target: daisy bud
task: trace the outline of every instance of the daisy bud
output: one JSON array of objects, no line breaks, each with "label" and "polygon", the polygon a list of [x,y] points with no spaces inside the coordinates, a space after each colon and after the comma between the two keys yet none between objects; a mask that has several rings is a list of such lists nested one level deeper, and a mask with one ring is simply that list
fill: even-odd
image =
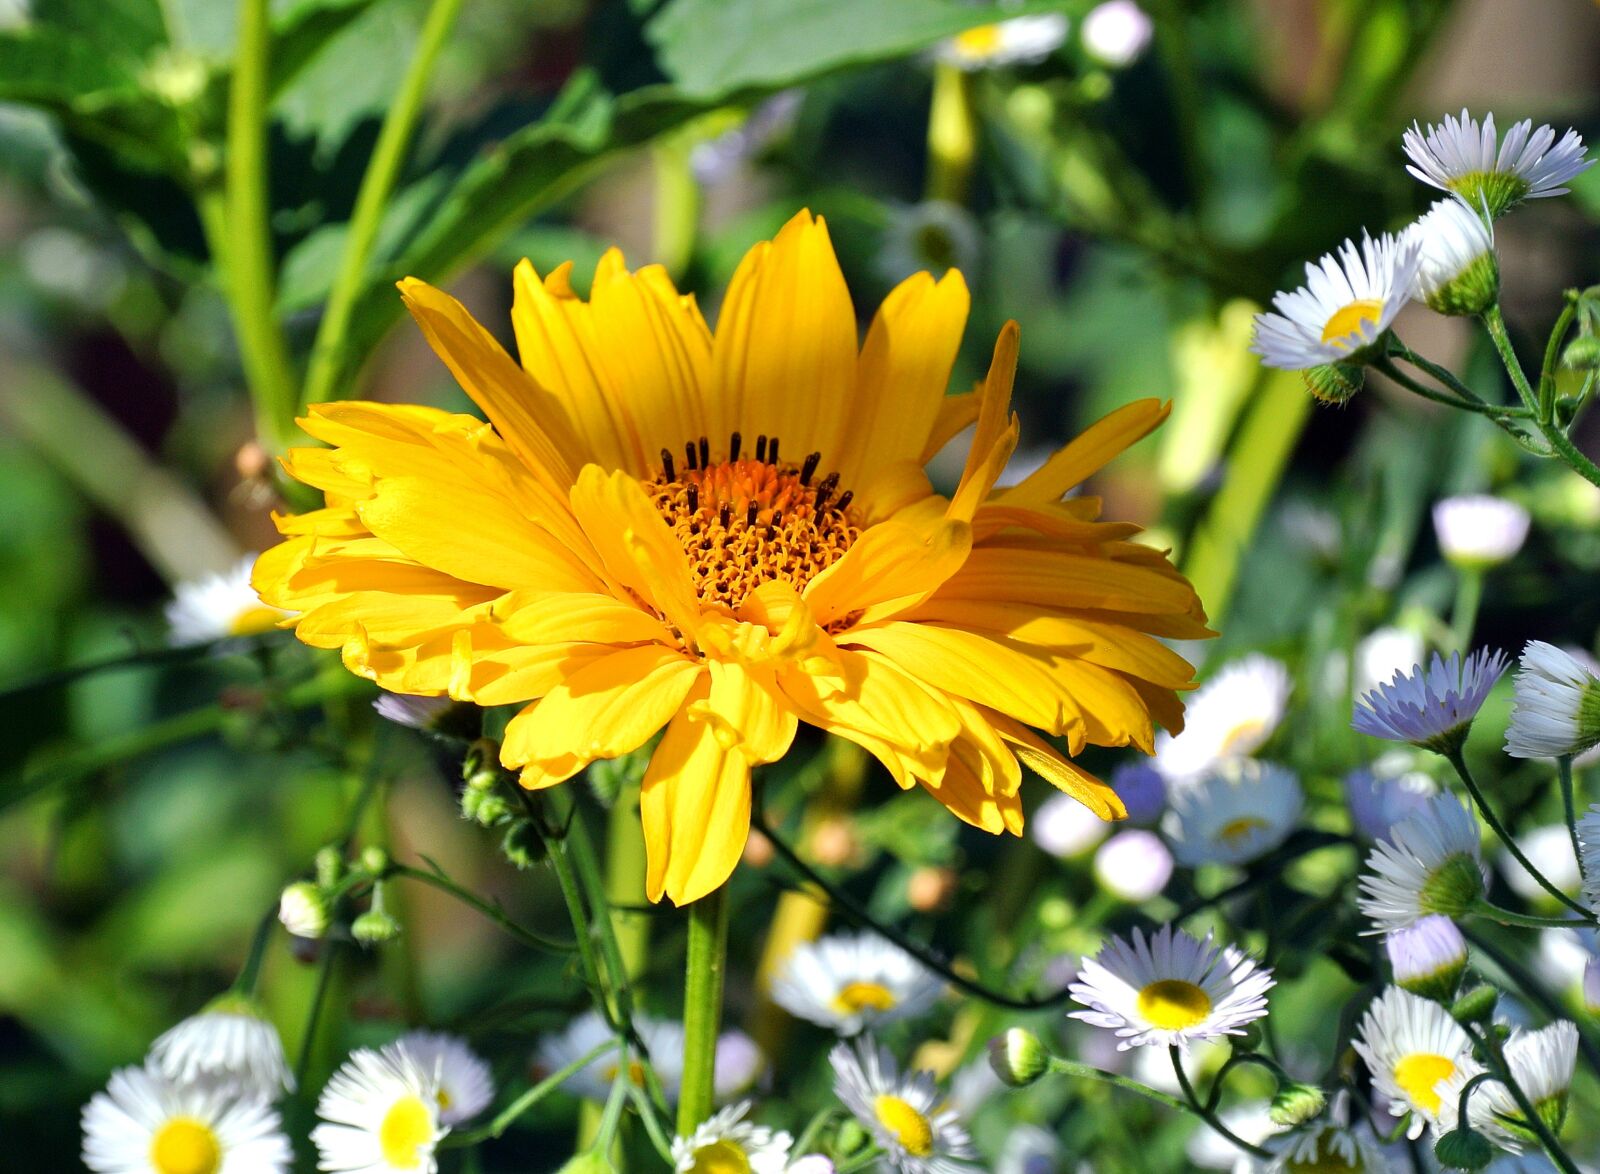
[{"label": "daisy bud", "polygon": [[991,1040],[988,1045],[990,1064],[997,1076],[1007,1085],[1013,1087],[1025,1087],[1035,1082],[1048,1068],[1049,1056],[1039,1039],[1033,1032],[1020,1028],[1012,1028]]},{"label": "daisy bud", "polygon": [[1567,345],[1563,353],[1562,364],[1569,369],[1586,371],[1600,368],[1600,336],[1584,334],[1580,336]]},{"label": "daisy bud", "polygon": [[1260,1024],[1253,1021],[1244,1025],[1234,1036],[1233,1042],[1234,1050],[1241,1053],[1247,1053],[1259,1051],[1265,1042],[1265,1034]]},{"label": "daisy bud", "polygon": [[281,894],[278,917],[288,933],[300,938],[319,939],[327,932],[330,916],[327,902],[320,888],[312,882],[302,881],[287,886]]},{"label": "daisy bud", "polygon": [[524,819],[513,822],[507,830],[502,842],[502,850],[507,860],[520,870],[525,871],[541,864],[547,856],[546,842],[533,821]]},{"label": "daisy bud", "polygon": [[1591,957],[1586,964],[1582,984],[1582,992],[1585,1009],[1593,1017],[1600,1018],[1600,957]]},{"label": "daisy bud", "polygon": [[363,870],[375,876],[380,875],[386,871],[389,865],[389,857],[384,849],[375,845],[370,845],[362,850],[360,861]]},{"label": "daisy bud", "polygon": [[1115,69],[1125,68],[1140,57],[1151,42],[1154,30],[1151,18],[1132,0],[1107,0],[1090,11],[1084,19],[1080,34],[1085,51],[1101,65]]},{"label": "daisy bud", "polygon": [[1494,1147],[1478,1132],[1466,1125],[1442,1134],[1435,1146],[1435,1154],[1441,1165],[1447,1168],[1473,1171],[1485,1168],[1495,1157]]},{"label": "daisy bud", "polygon": [[495,827],[511,815],[510,803],[498,792],[468,786],[462,793],[461,804],[463,818],[487,828]]},{"label": "daisy bud", "polygon": [[1345,403],[1364,387],[1365,377],[1365,368],[1359,365],[1339,363],[1321,365],[1305,369],[1302,374],[1306,386],[1315,399],[1323,403],[1337,406]]},{"label": "daisy bud", "polygon": [[1492,231],[1478,215],[1457,199],[1438,200],[1412,229],[1421,243],[1421,257],[1413,291],[1414,298],[1439,313],[1454,316],[1479,315],[1498,301],[1499,273]]},{"label": "daisy bud", "polygon": [[1514,681],[1515,701],[1505,743],[1505,753],[1516,758],[1566,757],[1581,754],[1600,743],[1600,679],[1571,655],[1547,643],[1533,640],[1525,646]]},{"label": "daisy bud", "polygon": [[1141,829],[1130,829],[1115,835],[1101,845],[1094,857],[1094,874],[1102,889],[1124,901],[1135,904],[1142,903],[1160,894],[1171,877],[1174,867],[1173,856],[1163,840],[1152,832]]},{"label": "daisy bud", "polygon": [[851,1155],[863,1147],[870,1140],[864,1127],[852,1117],[841,1123],[835,1137],[835,1148],[840,1155]]},{"label": "daisy bud", "polygon": [[395,939],[401,931],[399,923],[390,915],[379,909],[372,909],[358,916],[352,923],[351,932],[356,941],[366,945],[379,944]]},{"label": "daisy bud", "polygon": [[1528,535],[1531,520],[1528,511],[1515,503],[1486,494],[1468,494],[1443,499],[1434,505],[1432,513],[1437,542],[1444,557],[1455,566],[1469,570],[1484,570],[1510,560],[1520,551]]},{"label": "daisy bud", "polygon": [[1271,1102],[1268,1115],[1275,1124],[1289,1128],[1309,1122],[1321,1114],[1326,1106],[1326,1096],[1320,1087],[1295,1081],[1285,1081],[1278,1089]]},{"label": "daisy bud", "polygon": [[1450,1009],[1452,1017],[1460,1023],[1485,1023],[1492,1019],[1500,993],[1494,988],[1485,984],[1480,984],[1471,988],[1454,1001]]},{"label": "daisy bud", "polygon": [[1412,925],[1389,933],[1384,941],[1397,986],[1424,997],[1445,1003],[1454,997],[1468,961],[1468,951],[1464,937],[1450,918],[1435,914],[1424,917]]}]

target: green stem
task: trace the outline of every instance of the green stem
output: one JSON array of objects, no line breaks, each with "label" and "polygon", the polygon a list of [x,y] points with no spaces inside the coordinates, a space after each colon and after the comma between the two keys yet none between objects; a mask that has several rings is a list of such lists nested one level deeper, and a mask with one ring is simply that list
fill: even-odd
[{"label": "green stem", "polygon": [[1270,1152],[1241,1138],[1220,1121],[1215,1112],[1201,1103],[1184,1068],[1180,1049],[1175,1045],[1169,1047],[1169,1055],[1180,1087],[1191,1110],[1219,1134],[1238,1148],[1257,1157],[1267,1159],[1272,1157]]},{"label": "green stem", "polygon": [[1540,411],[1540,404],[1515,353],[1498,304],[1491,306],[1481,317],[1498,354],[1521,398],[1535,417],[1535,422],[1556,453],[1577,473],[1593,484],[1600,486],[1600,467],[1579,451],[1562,429]]},{"label": "green stem", "polygon": [[1053,1056],[1048,1061],[1049,1071],[1062,1075],[1096,1081],[1120,1088],[1177,1111],[1198,1114],[1197,1108],[1188,1102],[1148,1086],[1136,1080],[1097,1068],[1080,1062]]},{"label": "green stem", "polygon": [[1584,853],[1578,827],[1571,755],[1561,755],[1557,760],[1559,783],[1563,802],[1564,816],[1581,877],[1593,880],[1584,874],[1583,867]]},{"label": "green stem", "polygon": [[295,383],[285,341],[274,314],[274,273],[266,178],[266,136],[270,35],[268,0],[240,0],[238,46],[228,100],[226,169],[226,261],[225,268],[241,356],[255,406],[258,432],[265,446],[280,453],[294,437],[297,399]]},{"label": "green stem", "polygon": [[653,239],[655,258],[674,278],[681,277],[693,256],[699,210],[699,188],[692,171],[690,159],[693,142],[681,134],[663,139],[651,151],[654,172]]},{"label": "green stem", "polygon": [[[1481,932],[1470,925],[1463,925],[1462,933],[1472,945],[1491,960],[1522,992],[1526,998],[1538,1004],[1552,1019],[1564,1017],[1567,1013],[1560,1001],[1538,982],[1530,972],[1499,948]],[[1600,1076],[1600,1049],[1588,1033],[1580,1029],[1579,1045],[1587,1063],[1596,1076]]]},{"label": "green stem", "polygon": [[927,135],[928,157],[926,188],[926,199],[964,204],[973,163],[977,130],[971,95],[971,81],[967,73],[953,65],[939,63],[934,66],[933,84]]},{"label": "green stem", "polygon": [[645,1128],[646,1133],[658,1155],[670,1165],[674,1163],[671,1157],[671,1140],[667,1135],[657,1114],[657,1110],[644,1090],[634,1085],[630,1085],[629,1094],[638,1115]]},{"label": "green stem", "polygon": [[1585,929],[1594,927],[1594,919],[1587,916],[1581,919],[1524,914],[1505,909],[1485,900],[1478,900],[1467,912],[1495,921],[1500,924],[1528,928],[1552,928]]},{"label": "green stem", "polygon": [[389,199],[395,187],[423,107],[427,87],[439,55],[460,10],[463,0],[433,0],[404,79],[386,114],[356,197],[339,265],[312,348],[301,404],[321,402],[337,395],[334,383],[342,366],[339,357]]},{"label": "green stem", "polygon": [[1386,356],[1378,359],[1374,366],[1392,380],[1407,390],[1426,399],[1455,408],[1468,410],[1494,418],[1529,418],[1532,414],[1527,409],[1508,405],[1490,404],[1474,396],[1466,398],[1459,393],[1453,398],[1425,386],[1408,375]]},{"label": "green stem", "polygon": [[295,1065],[296,1085],[304,1086],[314,1047],[322,1011],[332,980],[340,944],[332,940],[325,940],[322,945],[322,952],[315,987],[309,1007]]},{"label": "green stem", "polygon": [[1234,1068],[1251,1065],[1259,1066],[1268,1070],[1279,1084],[1285,1083],[1289,1078],[1281,1066],[1270,1057],[1258,1052],[1235,1052],[1225,1061],[1212,1080],[1212,1087],[1206,1099],[1204,1108],[1214,1113],[1219,1104],[1224,1090],[1226,1079]]},{"label": "green stem", "polygon": [[1526,1124],[1538,1137],[1543,1147],[1553,1163],[1566,1174],[1581,1174],[1580,1170],[1567,1154],[1556,1137],[1528,1099],[1525,1092],[1516,1080],[1505,1059],[1503,1045],[1493,1029],[1475,1033],[1492,1062],[1491,1066],[1499,1080],[1510,1092],[1524,1116]]},{"label": "green stem", "polygon": [[1539,378],[1538,405],[1541,419],[1554,419],[1554,409],[1557,386],[1556,372],[1559,361],[1561,347],[1576,315],[1578,298],[1577,290],[1568,290],[1565,296],[1563,308],[1548,338]]},{"label": "green stem", "polygon": [[277,924],[277,910],[275,906],[266,912],[259,922],[253,935],[246,961],[231,989],[236,993],[253,998],[268,943]]},{"label": "green stem", "polygon": [[716,1049],[720,1024],[728,924],[728,903],[725,885],[690,905],[685,983],[683,1075],[677,1117],[677,1134],[687,1136],[710,1115],[714,1104],[714,1084]]},{"label": "green stem", "polygon": [[555,873],[572,923],[581,964],[586,982],[597,1005],[611,1027],[621,1033],[621,1026],[608,997],[602,974],[601,965],[595,951],[593,920],[584,905],[582,890],[563,844],[555,844],[548,857]]},{"label": "green stem", "polygon": [[[644,971],[648,951],[650,915],[636,910],[619,910],[617,905],[636,905],[645,900],[643,837],[637,813],[637,787],[624,786],[608,817],[606,869],[603,875],[588,828],[575,810],[569,822],[567,838],[578,874],[594,908],[600,947],[611,975],[619,1012],[624,1021],[632,1018],[632,984]],[[625,804],[631,794],[633,801],[631,809]]]},{"label": "green stem", "polygon": [[474,1130],[451,1134],[442,1144],[442,1148],[458,1148],[501,1137],[514,1121],[582,1069],[609,1052],[616,1050],[621,1046],[617,1040],[608,1040],[581,1057],[552,1073],[527,1090],[486,1124]]},{"label": "green stem", "polygon": [[558,953],[570,953],[574,948],[574,944],[547,937],[527,929],[509,917],[497,906],[484,901],[468,890],[441,874],[401,864],[392,864],[385,875],[412,879],[446,893],[472,908],[497,924],[509,934],[526,944],[541,950]]},{"label": "green stem", "polygon": [[1483,573],[1480,569],[1468,567],[1459,570],[1450,628],[1453,646],[1465,655],[1471,639],[1483,593]]},{"label": "green stem", "polygon": [[[1563,892],[1543,875],[1528,858],[1509,831],[1495,813],[1467,766],[1461,749],[1457,748],[1444,755],[1463,782],[1486,821],[1509,852],[1545,891],[1562,904],[1582,915],[1586,922],[1592,920],[1589,910],[1579,902]],[[1565,924],[1559,921],[1552,924]]]}]

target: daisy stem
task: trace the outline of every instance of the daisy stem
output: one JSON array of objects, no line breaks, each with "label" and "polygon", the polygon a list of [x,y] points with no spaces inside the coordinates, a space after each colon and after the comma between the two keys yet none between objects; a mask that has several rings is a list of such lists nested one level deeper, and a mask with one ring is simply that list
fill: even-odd
[{"label": "daisy stem", "polygon": [[[1454,398],[1432,389],[1412,378],[1385,356],[1379,358],[1375,365],[1378,370],[1407,390],[1431,401],[1497,418],[1526,418],[1532,415],[1527,409],[1513,406],[1490,404],[1467,392],[1468,398],[1459,393],[1467,390],[1463,386]],[[1407,352],[1402,356],[1415,363],[1418,357]]]},{"label": "daisy stem", "polygon": [[1587,880],[1583,870],[1584,851],[1578,831],[1572,764],[1572,755],[1561,755],[1557,760],[1559,783],[1563,802],[1564,816],[1579,869],[1580,878]]},{"label": "daisy stem", "polygon": [[652,1146],[663,1160],[672,1166],[671,1149],[671,1141],[663,1128],[656,1108],[645,1091],[637,1086],[630,1086],[628,1092]]},{"label": "daisy stem", "polygon": [[536,949],[554,953],[569,953],[573,948],[572,944],[538,934],[524,927],[509,917],[497,905],[484,901],[443,874],[401,864],[392,864],[384,875],[408,878],[430,886],[455,898],[497,924],[511,936]]},{"label": "daisy stem", "polygon": [[[1489,826],[1511,854],[1543,889],[1561,903],[1581,914],[1586,922],[1591,920],[1588,910],[1580,903],[1563,892],[1539,871],[1518,845],[1514,838],[1492,809],[1466,764],[1462,750],[1458,747],[1444,755],[1458,774]],[[1541,925],[1558,925],[1569,924],[1567,920],[1535,919],[1535,923]],[[1495,916],[1521,916],[1497,909]]]},{"label": "daisy stem", "polygon": [[1566,1152],[1548,1125],[1538,1113],[1515,1078],[1506,1060],[1500,1037],[1492,1030],[1481,1030],[1476,1033],[1485,1053],[1490,1059],[1493,1072],[1511,1094],[1525,1118],[1525,1122],[1537,1136],[1550,1159],[1565,1174],[1581,1174],[1580,1170]]},{"label": "daisy stem", "polygon": [[335,381],[343,365],[338,361],[357,296],[362,289],[371,252],[420,114],[427,86],[439,54],[461,7],[462,0],[433,0],[407,72],[386,114],[358,190],[339,265],[311,351],[303,396],[295,404],[319,402],[336,397]]},{"label": "daisy stem", "polygon": [[728,926],[728,910],[726,885],[690,904],[685,985],[683,1075],[677,1118],[677,1133],[687,1137],[710,1114],[714,1104],[714,1080],[717,1038],[720,1026]]},{"label": "daisy stem", "polygon": [[1453,646],[1465,655],[1467,651],[1475,625],[1483,593],[1483,571],[1468,566],[1459,571],[1451,618],[1450,632]]},{"label": "daisy stem", "polygon": [[275,907],[268,909],[258,923],[253,935],[246,961],[232,987],[232,991],[253,998],[266,949],[277,923],[277,911]]},{"label": "daisy stem", "polygon": [[1269,1159],[1273,1156],[1270,1152],[1241,1138],[1222,1123],[1214,1111],[1200,1101],[1184,1067],[1180,1049],[1172,1044],[1169,1053],[1175,1074],[1187,1104],[1187,1108],[1202,1119],[1215,1131],[1236,1147],[1259,1158]]},{"label": "daisy stem", "polygon": [[1556,370],[1559,361],[1561,345],[1565,340],[1576,314],[1579,296],[1577,290],[1568,290],[1565,295],[1563,308],[1553,327],[1547,343],[1540,374],[1538,390],[1538,405],[1542,417],[1553,419],[1557,387]]},{"label": "daisy stem", "polygon": [[1467,912],[1487,918],[1503,925],[1527,928],[1562,928],[1579,929],[1592,927],[1594,921],[1590,918],[1576,919],[1568,917],[1554,917],[1524,914],[1509,910],[1484,900],[1478,900]]},{"label": "daisy stem", "polygon": [[[1567,1013],[1560,1001],[1527,970],[1494,944],[1490,939],[1470,925],[1462,925],[1462,931],[1467,940],[1478,950],[1492,961],[1521,991],[1526,998],[1542,1007],[1552,1019],[1564,1017]],[[1580,1051],[1593,1072],[1600,1077],[1600,1049],[1588,1033],[1580,1029],[1579,1040]]]},{"label": "daisy stem", "polygon": [[1496,303],[1483,313],[1482,319],[1501,360],[1524,402],[1533,414],[1535,422],[1551,446],[1566,464],[1591,483],[1600,486],[1600,467],[1578,450],[1563,430],[1541,411],[1539,402],[1514,351],[1499,307]]},{"label": "daisy stem", "polygon": [[609,1025],[621,1035],[622,1026],[614,1010],[603,979],[603,971],[595,950],[593,920],[585,906],[581,889],[564,841],[553,844],[548,856],[562,893],[573,928],[584,978],[599,1009]]}]

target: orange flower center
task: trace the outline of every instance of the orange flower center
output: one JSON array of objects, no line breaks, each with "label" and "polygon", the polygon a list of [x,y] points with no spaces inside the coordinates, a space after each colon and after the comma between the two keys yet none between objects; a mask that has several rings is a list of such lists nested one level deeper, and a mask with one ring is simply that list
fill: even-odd
[{"label": "orange flower center", "polygon": [[727,459],[711,464],[707,438],[686,444],[681,465],[669,450],[662,449],[662,472],[644,487],[684,548],[701,603],[709,607],[735,610],[756,587],[773,580],[788,582],[797,592],[845,553],[861,534],[850,509],[853,493],[839,490],[837,473],[817,477],[820,453],[811,453],[799,466],[780,461],[778,438],[758,437],[755,455],[741,454],[741,436],[736,431],[730,439]]}]

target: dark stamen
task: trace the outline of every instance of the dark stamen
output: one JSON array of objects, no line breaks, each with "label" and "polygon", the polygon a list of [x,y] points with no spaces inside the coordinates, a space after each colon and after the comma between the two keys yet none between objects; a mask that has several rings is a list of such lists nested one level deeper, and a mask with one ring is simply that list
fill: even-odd
[{"label": "dark stamen", "polygon": [[686,493],[689,509],[691,513],[697,513],[699,508],[699,496],[697,486],[691,484],[686,487]]},{"label": "dark stamen", "polygon": [[668,449],[664,448],[660,451],[666,480],[670,482],[676,480],[674,463],[672,455]]},{"label": "dark stamen", "polygon": [[768,462],[774,465],[778,464],[779,456],[779,439],[775,436],[770,439],[768,454]]},{"label": "dark stamen", "polygon": [[709,468],[709,449],[707,437],[703,436],[698,440],[699,450],[699,457],[700,463],[703,468]]},{"label": "dark stamen", "polygon": [[802,486],[808,486],[820,460],[821,452],[814,452],[807,456],[802,466],[799,479]]},{"label": "dark stamen", "polygon": [[730,504],[725,503],[720,507],[719,514],[719,521],[724,530],[730,529],[732,516]]},{"label": "dark stamen", "polygon": [[742,440],[741,433],[738,431],[733,431],[730,438],[729,462],[738,461]]},{"label": "dark stamen", "polygon": [[819,482],[815,492],[814,510],[819,514],[825,509],[826,503],[836,488],[839,480],[837,472],[832,472]]},{"label": "dark stamen", "polygon": [[746,518],[746,524],[749,526],[754,526],[757,520],[758,512],[758,506],[756,502],[752,501],[747,505]]},{"label": "dark stamen", "polygon": [[777,528],[781,525],[783,516],[781,509],[774,512],[773,517],[766,531],[766,538],[770,540],[775,538]]},{"label": "dark stamen", "polygon": [[836,510],[842,513],[849,505],[853,499],[853,491],[847,490],[839,499],[835,506]]},{"label": "dark stamen", "polygon": [[764,433],[758,436],[756,451],[756,459],[762,462],[766,461],[767,438]]},{"label": "dark stamen", "polygon": [[691,442],[687,442],[685,448],[686,461],[688,470],[695,470],[697,467],[695,445]]}]

